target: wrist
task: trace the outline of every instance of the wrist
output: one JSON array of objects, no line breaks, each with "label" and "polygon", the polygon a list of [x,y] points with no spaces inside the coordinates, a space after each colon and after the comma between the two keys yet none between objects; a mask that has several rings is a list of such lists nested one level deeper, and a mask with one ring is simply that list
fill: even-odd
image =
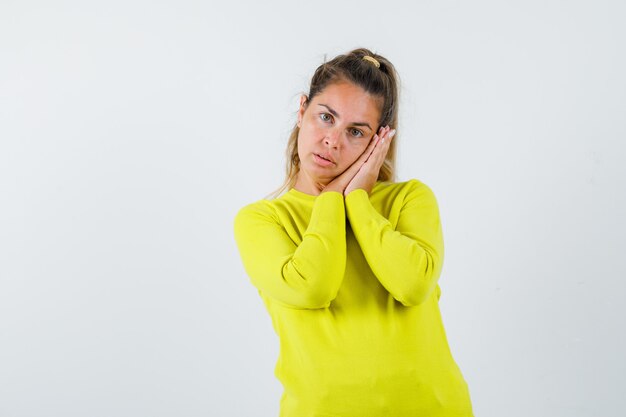
[{"label": "wrist", "polygon": [[321,193],[326,192],[338,192],[343,194],[344,192],[344,187],[334,186],[326,186],[321,192]]},{"label": "wrist", "polygon": [[355,192],[363,191],[368,197],[370,194],[371,193],[367,190],[363,188],[354,188],[356,189],[347,190],[344,192],[344,196],[348,197],[347,196],[352,194]]}]

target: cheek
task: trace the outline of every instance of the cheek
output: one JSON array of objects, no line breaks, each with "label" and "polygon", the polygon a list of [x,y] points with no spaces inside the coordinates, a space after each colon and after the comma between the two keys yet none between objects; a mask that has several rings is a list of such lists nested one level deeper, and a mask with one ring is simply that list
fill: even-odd
[{"label": "cheek", "polygon": [[320,127],[316,126],[316,124],[312,122],[310,122],[305,125],[303,130],[300,131],[302,131],[310,138],[316,137],[320,135],[322,130]]},{"label": "cheek", "polygon": [[312,123],[310,121],[306,120],[306,121],[302,123],[299,133],[306,138],[310,137],[314,134],[316,130],[316,126]]},{"label": "cheek", "polygon": [[359,144],[360,145],[350,146],[349,151],[344,153],[344,159],[346,166],[352,165],[363,153],[367,147]]},{"label": "cheek", "polygon": [[299,132],[297,142],[298,155],[302,158],[305,153],[311,152],[312,149],[316,147],[315,143],[317,135],[315,131],[310,127],[303,125]]},{"label": "cheek", "polygon": [[357,154],[357,158],[365,151],[369,144],[366,139],[362,139],[364,140],[357,142],[359,143],[354,144],[353,148],[353,152]]}]

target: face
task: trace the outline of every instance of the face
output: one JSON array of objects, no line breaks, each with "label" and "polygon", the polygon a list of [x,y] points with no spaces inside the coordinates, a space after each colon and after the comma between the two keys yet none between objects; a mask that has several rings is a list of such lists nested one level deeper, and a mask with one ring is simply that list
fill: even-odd
[{"label": "face", "polygon": [[[380,117],[380,101],[358,86],[349,82],[340,82],[328,86],[308,103],[305,95],[301,97],[298,118],[299,133],[298,140],[298,153],[300,160],[300,169],[295,188],[315,193],[314,184],[327,184],[353,164],[365,150],[377,130]],[[320,156],[330,160],[325,162]]]}]

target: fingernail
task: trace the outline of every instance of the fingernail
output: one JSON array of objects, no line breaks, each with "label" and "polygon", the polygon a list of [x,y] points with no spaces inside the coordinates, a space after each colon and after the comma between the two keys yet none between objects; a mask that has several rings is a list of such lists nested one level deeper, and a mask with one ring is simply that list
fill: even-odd
[{"label": "fingernail", "polygon": [[396,131],[394,128],[393,130],[391,130],[388,136],[388,137],[392,138],[395,135]]}]

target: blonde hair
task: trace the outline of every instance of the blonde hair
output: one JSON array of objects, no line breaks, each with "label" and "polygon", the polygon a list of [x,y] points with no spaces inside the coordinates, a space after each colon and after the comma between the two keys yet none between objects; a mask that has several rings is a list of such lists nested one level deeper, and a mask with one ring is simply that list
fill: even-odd
[{"label": "blonde hair", "polygon": [[[396,147],[398,135],[399,77],[393,65],[385,58],[365,48],[357,48],[346,54],[339,55],[331,60],[320,65],[316,70],[312,78],[307,99],[308,103],[331,84],[348,81],[360,87],[373,96],[382,99],[381,118],[379,122],[379,127],[389,125],[392,129],[396,129],[396,133],[390,144],[386,158],[381,167],[378,177],[378,181],[395,181]],[[284,182],[280,187],[265,197],[277,198],[283,191],[291,189],[295,184],[300,165],[297,142],[300,130],[296,122],[291,132],[288,140],[286,152],[286,174]],[[373,58],[381,64],[377,67],[368,59],[362,59],[367,56]]]}]

